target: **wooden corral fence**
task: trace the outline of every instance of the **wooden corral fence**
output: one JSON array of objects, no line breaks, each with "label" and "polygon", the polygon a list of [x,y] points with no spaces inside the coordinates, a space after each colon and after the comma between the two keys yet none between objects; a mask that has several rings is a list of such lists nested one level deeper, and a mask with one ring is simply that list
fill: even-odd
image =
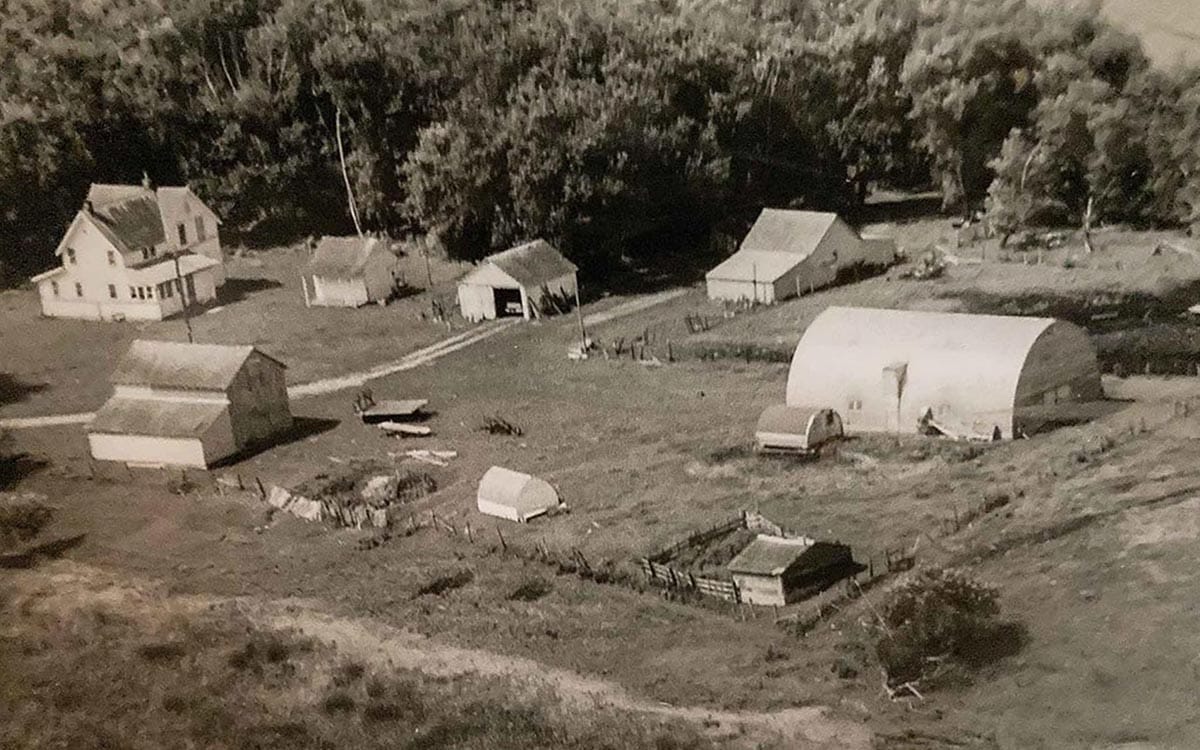
[{"label": "wooden corral fence", "polygon": [[717,578],[697,576],[687,571],[681,571],[666,563],[681,551],[706,544],[712,540],[741,529],[788,538],[813,540],[788,529],[755,512],[741,511],[736,517],[693,534],[684,539],[640,560],[641,570],[650,581],[662,584],[671,589],[687,589],[741,604],[741,593],[732,578]]}]

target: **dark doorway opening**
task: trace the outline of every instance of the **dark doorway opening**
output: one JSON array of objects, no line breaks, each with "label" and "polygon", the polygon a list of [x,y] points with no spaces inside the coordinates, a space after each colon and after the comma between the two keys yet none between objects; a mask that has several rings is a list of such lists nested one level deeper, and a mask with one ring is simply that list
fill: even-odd
[{"label": "dark doorway opening", "polygon": [[497,317],[523,317],[524,313],[521,293],[520,289],[494,288],[494,300]]}]

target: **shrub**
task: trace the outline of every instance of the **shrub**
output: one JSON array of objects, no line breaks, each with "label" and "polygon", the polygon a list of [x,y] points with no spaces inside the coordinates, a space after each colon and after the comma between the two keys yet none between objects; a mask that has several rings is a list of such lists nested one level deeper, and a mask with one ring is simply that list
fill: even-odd
[{"label": "shrub", "polygon": [[23,542],[36,536],[49,521],[52,515],[52,509],[38,503],[29,501],[22,501],[9,505],[0,505],[0,548],[19,542]]},{"label": "shrub", "polygon": [[453,574],[441,576],[420,587],[413,598],[432,594],[436,595],[465,586],[473,580],[473,574],[470,570],[464,569]]},{"label": "shrub", "polygon": [[941,665],[979,666],[1014,652],[1023,642],[1023,632],[1018,625],[998,622],[1000,611],[996,589],[981,583],[958,571],[931,568],[921,573],[894,591],[882,611],[880,628],[882,632],[876,646],[877,654],[891,684],[897,685],[934,676]]},{"label": "shrub", "polygon": [[353,697],[349,694],[339,689],[328,694],[321,705],[326,714],[333,714],[349,712],[354,710],[356,703]]},{"label": "shrub", "polygon": [[549,593],[552,589],[552,585],[550,582],[540,578],[533,578],[525,581],[512,592],[509,594],[508,599],[515,601],[535,601]]}]

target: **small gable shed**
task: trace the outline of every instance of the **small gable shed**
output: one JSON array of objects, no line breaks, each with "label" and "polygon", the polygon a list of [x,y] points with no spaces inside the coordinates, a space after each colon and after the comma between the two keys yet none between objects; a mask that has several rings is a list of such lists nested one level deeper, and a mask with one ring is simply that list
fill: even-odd
[{"label": "small gable shed", "polygon": [[528,319],[542,316],[549,296],[569,299],[577,296],[577,267],[547,242],[539,239],[484,258],[477,267],[465,276],[458,284],[458,297],[460,309],[464,318],[474,321],[504,317],[522,317]]},{"label": "small gable shed", "polygon": [[304,271],[302,280],[306,306],[358,307],[372,302],[383,304],[391,297],[397,283],[396,268],[396,257],[388,248],[386,242],[374,237],[327,237],[322,237]]}]

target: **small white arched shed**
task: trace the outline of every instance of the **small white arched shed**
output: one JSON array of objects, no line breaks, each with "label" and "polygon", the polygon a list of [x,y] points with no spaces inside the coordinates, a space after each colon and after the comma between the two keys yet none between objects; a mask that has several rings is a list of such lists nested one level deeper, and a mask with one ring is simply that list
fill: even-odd
[{"label": "small white arched shed", "polygon": [[523,523],[561,505],[556,491],[548,482],[530,475],[493,465],[482,477],[477,492],[477,508],[482,513]]},{"label": "small white arched shed", "polygon": [[1086,333],[1077,326],[1056,319],[839,307],[829,307],[811,323],[798,344],[789,372],[786,402],[791,406],[827,405],[838,409],[847,432],[917,432],[930,420],[956,425],[956,432],[968,436],[1007,438],[1033,431],[1059,411],[1070,411],[1065,405],[1101,399],[1103,395],[1095,352]]},{"label": "small white arched shed", "polygon": [[755,433],[756,449],[762,452],[808,452],[814,450],[824,443],[843,435],[843,426],[840,416],[833,409],[797,407],[778,404],[767,407],[759,418]]}]

